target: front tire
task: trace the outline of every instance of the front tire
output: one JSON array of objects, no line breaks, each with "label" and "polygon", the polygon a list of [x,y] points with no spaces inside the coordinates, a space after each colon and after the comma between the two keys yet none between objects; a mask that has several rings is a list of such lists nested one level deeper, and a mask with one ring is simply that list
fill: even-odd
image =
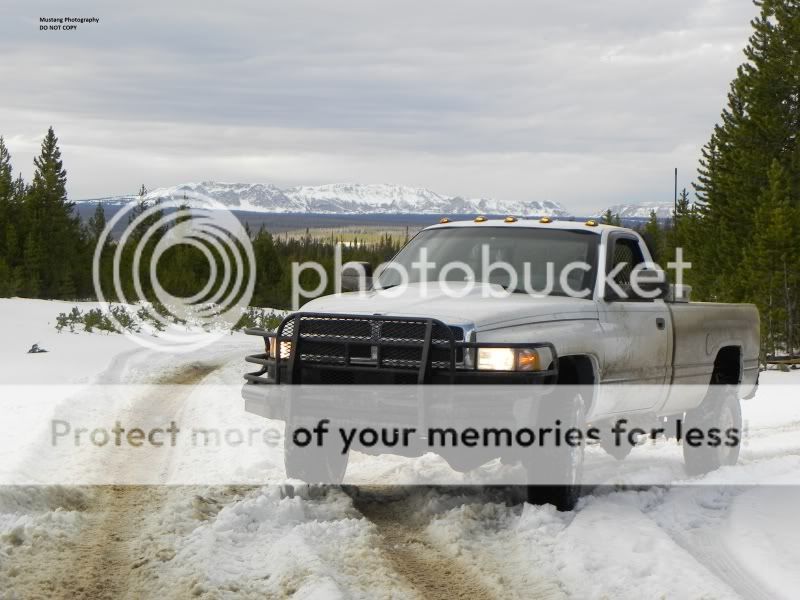
[{"label": "front tire", "polygon": [[686,431],[693,428],[701,429],[707,437],[709,430],[719,429],[722,442],[717,446],[712,446],[705,443],[693,446],[683,440],[682,444],[686,471],[690,475],[701,475],[717,469],[722,466],[731,466],[737,463],[740,451],[741,439],[731,446],[727,431],[734,430],[740,437],[742,432],[742,421],[741,406],[735,386],[725,385],[711,385],[706,397],[699,407],[687,413],[684,422]]},{"label": "front tire", "polygon": [[[571,511],[579,500],[582,488],[581,483],[583,473],[584,443],[574,446],[564,444],[552,447],[538,448],[523,463],[528,475],[528,481],[556,481],[565,483],[526,486],[527,500],[533,504],[552,504],[560,511]],[[585,433],[586,408],[583,396],[578,392],[574,393],[562,404],[556,398],[544,412],[544,422],[549,426],[557,420],[561,420],[561,426],[564,431],[574,427]]]},{"label": "front tire", "polygon": [[284,443],[284,464],[287,477],[301,480],[307,483],[341,484],[344,478],[349,459],[349,453],[343,454],[336,448],[329,448],[317,446],[313,444],[303,447],[296,445],[293,440],[293,430],[287,427]]}]

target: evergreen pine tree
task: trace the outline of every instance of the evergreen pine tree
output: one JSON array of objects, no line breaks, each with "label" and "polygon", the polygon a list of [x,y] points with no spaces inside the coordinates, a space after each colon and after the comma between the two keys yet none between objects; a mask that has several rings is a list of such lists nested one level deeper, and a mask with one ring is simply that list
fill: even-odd
[{"label": "evergreen pine tree", "polygon": [[8,217],[4,229],[4,247],[0,248],[0,252],[5,258],[9,271],[11,279],[9,287],[10,294],[15,294],[19,291],[22,279],[22,244],[25,234],[21,217],[23,201],[27,192],[26,186],[20,174],[12,185],[12,191],[7,205]]},{"label": "evergreen pine tree", "polygon": [[800,249],[800,208],[791,198],[791,183],[787,172],[776,159],[770,168],[768,177],[769,187],[760,195],[752,242],[746,247],[744,267],[749,276],[747,291],[747,299],[754,301],[759,307],[762,318],[762,340],[765,353],[770,354],[786,352],[791,354],[798,340],[798,323],[800,319],[798,304],[800,297],[800,271],[796,267]]},{"label": "evergreen pine tree", "polygon": [[95,253],[99,250],[98,273],[93,273],[91,286],[98,282],[105,296],[111,297],[113,288],[113,253],[111,236],[106,236],[102,243],[102,247],[98,248],[107,224],[103,204],[98,202],[93,215],[88,220],[86,227],[87,251],[86,261],[90,269],[94,269],[94,261]]},{"label": "evergreen pine tree", "polygon": [[67,175],[62,163],[58,141],[51,126],[43,141],[40,155],[34,159],[35,170],[33,180],[24,202],[28,225],[25,244],[25,276],[31,280],[26,283],[29,290],[39,289],[38,293],[46,297],[71,298],[76,296],[75,284],[79,272],[84,245],[79,219],[73,212],[74,204],[67,200],[66,184]]},{"label": "evergreen pine tree", "polygon": [[[138,193],[137,205],[132,209],[129,219],[129,224],[138,220],[144,213],[152,208],[157,208],[140,220],[132,231],[124,247],[122,255],[123,272],[128,273],[132,272],[135,251],[140,252],[140,267],[139,278],[141,282],[142,290],[146,297],[151,297],[153,288],[150,278],[150,263],[154,248],[166,232],[165,226],[154,229],[155,224],[162,220],[164,212],[158,208],[161,199],[156,199],[152,205],[147,198],[148,189],[142,184]],[[126,296],[131,297],[136,297],[136,293],[133,287],[133,280],[130,278],[122,283]],[[147,242],[144,246],[138,243],[149,233]]]},{"label": "evergreen pine tree", "polygon": [[[3,137],[0,135],[0,223],[4,226],[8,223],[11,218],[10,209],[10,204],[12,200],[13,190],[13,178],[10,154],[5,144]],[[3,256],[2,250],[6,248],[5,239],[5,226],[0,229],[0,256]]]},{"label": "evergreen pine tree", "polygon": [[769,188],[773,161],[779,161],[793,190],[791,203],[797,204],[800,175],[797,133],[800,125],[800,4],[792,0],[759,0],[760,14],[752,22],[753,32],[745,51],[746,62],[740,66],[730,87],[727,106],[702,153],[696,188],[699,204],[696,232],[688,238],[689,251],[687,257],[693,264],[692,280],[696,294],[703,298],[736,301],[747,299],[753,289],[749,282],[756,275],[742,267],[746,249],[753,243],[758,205]]},{"label": "evergreen pine tree", "polygon": [[16,295],[16,287],[13,272],[5,258],[5,257],[0,256],[0,297],[10,297]]},{"label": "evergreen pine tree", "polygon": [[643,230],[643,236],[646,242],[654,260],[657,264],[662,265],[665,253],[665,236],[663,228],[659,222],[655,211],[651,210],[649,219]]},{"label": "evergreen pine tree", "polygon": [[609,207],[601,217],[601,222],[604,224],[619,226],[621,226],[621,219],[619,214],[613,214]]},{"label": "evergreen pine tree", "polygon": [[[102,203],[98,202],[95,209],[93,216],[88,219],[88,232],[90,240],[94,246],[98,242],[105,229],[106,223],[105,211]],[[108,243],[108,237],[105,242]]]},{"label": "evergreen pine tree", "polygon": [[[663,236],[663,265],[677,258],[677,249],[681,248],[684,252],[694,231],[694,225],[697,216],[688,191],[684,188],[679,194],[675,211],[673,215],[671,226],[667,226]],[[685,274],[685,283],[691,284],[691,270]]]},{"label": "evergreen pine tree", "polygon": [[21,271],[23,278],[21,286],[22,294],[27,297],[40,297],[42,290],[42,256],[40,238],[34,231],[30,231],[27,235],[24,245],[22,266]]},{"label": "evergreen pine tree", "polygon": [[[12,171],[11,158],[2,136],[0,136],[0,297],[7,297],[13,295],[16,291],[10,254],[15,250],[16,236],[13,224],[15,220],[14,209],[14,184]],[[9,238],[13,245],[9,245]]]}]

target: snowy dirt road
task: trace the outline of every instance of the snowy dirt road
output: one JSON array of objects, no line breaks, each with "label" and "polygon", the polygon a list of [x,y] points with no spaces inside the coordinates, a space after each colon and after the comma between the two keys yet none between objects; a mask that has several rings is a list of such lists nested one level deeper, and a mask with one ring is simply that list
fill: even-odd
[{"label": "snowy dirt road", "polygon": [[[168,496],[191,494],[191,489],[156,486],[112,485],[78,488],[85,493],[81,508],[82,520],[80,535],[74,544],[59,544],[30,548],[31,552],[17,552],[13,558],[16,588],[22,597],[50,597],[73,598],[77,597],[106,598],[132,597],[131,575],[148,559],[137,554],[137,543],[152,522],[150,517],[162,511]],[[125,410],[129,415],[119,415],[123,420],[133,414],[146,414],[155,410],[175,416],[179,414],[184,400],[193,386],[220,366],[215,364],[191,363],[166,375],[156,376],[155,382],[171,393],[139,398]],[[111,455],[112,459],[102,464],[102,469],[115,474],[121,479],[128,477],[135,481],[137,470],[164,469],[166,465],[153,464],[150,460],[136,461],[126,460],[132,455]],[[118,361],[113,361],[108,372],[122,371]],[[25,566],[35,561],[41,566],[33,571]]]},{"label": "snowy dirt road", "polygon": [[[89,509],[93,515],[86,524],[79,547],[56,562],[61,566],[59,577],[47,581],[48,588],[53,582],[52,591],[66,598],[82,595],[99,598],[119,598],[131,595],[131,575],[149,559],[137,553],[136,542],[147,528],[150,516],[163,510],[168,494],[192,494],[192,489],[148,486],[113,485],[100,487]],[[216,369],[219,365],[191,364],[174,374],[160,378],[157,382],[173,392],[167,395],[159,394],[157,398],[145,397],[129,408],[129,412],[147,412],[156,409],[161,413],[179,414],[183,401],[190,391],[190,386],[196,385],[207,375]],[[139,469],[151,469],[159,467],[149,462],[117,461],[104,467],[117,472],[130,472]]]}]

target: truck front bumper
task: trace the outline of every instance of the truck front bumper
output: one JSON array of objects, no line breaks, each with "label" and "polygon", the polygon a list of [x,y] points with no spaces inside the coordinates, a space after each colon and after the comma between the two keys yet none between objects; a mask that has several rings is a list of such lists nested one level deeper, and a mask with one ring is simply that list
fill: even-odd
[{"label": "truck front bumper", "polygon": [[[247,329],[244,333],[262,337],[266,352],[247,356],[246,361],[260,366],[260,370],[245,374],[245,381],[254,384],[381,384],[390,383],[413,384],[524,384],[555,381],[558,373],[558,359],[554,345],[545,342],[523,343],[481,343],[456,338],[451,328],[438,320],[399,317],[305,313],[296,313],[286,317],[275,332],[258,329]],[[550,363],[537,370],[483,370],[476,368],[476,355],[481,348],[545,349]]]}]

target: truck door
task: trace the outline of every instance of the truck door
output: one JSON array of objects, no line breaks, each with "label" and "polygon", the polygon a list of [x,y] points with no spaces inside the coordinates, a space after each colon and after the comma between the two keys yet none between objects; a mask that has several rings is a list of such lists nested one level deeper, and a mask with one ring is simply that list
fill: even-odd
[{"label": "truck door", "polygon": [[[598,301],[601,328],[604,332],[604,365],[601,382],[613,384],[639,384],[636,391],[618,390],[613,394],[603,394],[603,410],[609,413],[650,409],[661,403],[667,394],[665,384],[671,353],[671,324],[668,308],[663,300],[643,300],[632,296],[627,299],[607,300],[601,297]],[[621,231],[610,233],[606,244],[605,275],[612,273],[616,265],[623,264],[612,279],[627,292],[633,268],[646,262],[638,237]],[[655,386],[643,391],[641,385]]]}]

